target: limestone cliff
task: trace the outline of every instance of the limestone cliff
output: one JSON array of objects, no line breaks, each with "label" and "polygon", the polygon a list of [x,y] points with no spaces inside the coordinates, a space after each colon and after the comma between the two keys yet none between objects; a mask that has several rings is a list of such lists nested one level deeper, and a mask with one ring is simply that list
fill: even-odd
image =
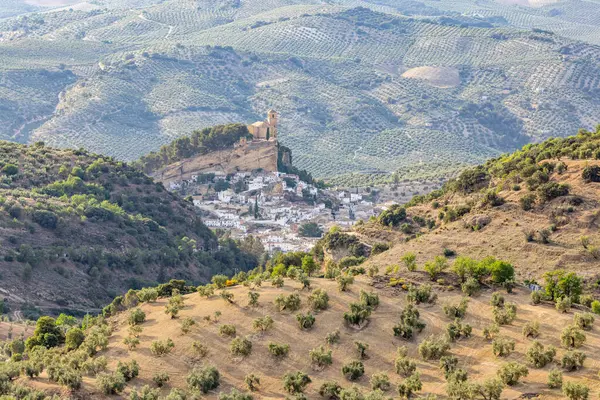
[{"label": "limestone cliff", "polygon": [[192,179],[192,176],[209,173],[215,173],[230,174],[242,171],[249,171],[261,169],[265,171],[270,171],[274,172],[278,170],[278,146],[277,141],[272,140],[270,141],[253,141],[238,145],[233,148],[211,152],[211,153],[199,155],[176,162],[158,170],[151,175],[156,179],[168,187],[169,183]]}]

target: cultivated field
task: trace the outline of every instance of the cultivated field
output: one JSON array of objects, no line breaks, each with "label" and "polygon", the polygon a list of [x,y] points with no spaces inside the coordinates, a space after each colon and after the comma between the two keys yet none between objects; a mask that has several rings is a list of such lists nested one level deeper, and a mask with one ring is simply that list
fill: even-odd
[{"label": "cultivated field", "polygon": [[[312,330],[304,331],[298,328],[294,313],[278,312],[273,304],[275,297],[281,294],[299,293],[303,301],[302,314],[309,311],[306,303],[309,292],[287,279],[283,288],[272,288],[268,282],[256,290],[260,295],[258,308],[249,307],[247,297],[248,288],[240,287],[230,288],[236,304],[228,304],[216,295],[208,299],[193,294],[185,296],[185,306],[177,319],[172,319],[163,312],[167,299],[141,306],[147,315],[140,338],[141,343],[135,351],[129,351],[122,341],[127,335],[126,313],[114,320],[115,329],[106,355],[109,360],[109,370],[115,369],[117,361],[136,360],[140,365],[140,374],[119,398],[127,398],[131,388],[152,385],[152,376],[158,372],[167,372],[172,379],[162,393],[167,394],[172,387],[186,388],[185,378],[194,366],[213,365],[221,372],[221,386],[206,397],[216,398],[218,392],[236,388],[244,390],[244,376],[252,372],[260,377],[260,390],[254,394],[256,399],[282,399],[285,395],[281,379],[285,372],[304,371],[313,381],[305,391],[309,399],[318,399],[318,388],[326,381],[334,380],[349,388],[353,383],[346,380],[341,373],[342,364],[357,359],[354,341],[362,341],[369,345],[364,362],[366,374],[355,383],[365,391],[369,390],[369,376],[382,372],[388,374],[394,387],[404,379],[393,371],[397,346],[407,346],[409,357],[415,359],[423,384],[422,393],[445,395],[446,383],[436,361],[423,361],[417,351],[418,343],[432,335],[444,335],[446,325],[451,321],[442,313],[442,304],[459,302],[462,293],[438,287],[438,304],[418,307],[426,327],[414,340],[406,341],[393,336],[393,327],[398,321],[400,313],[407,304],[404,290],[385,286],[373,289],[370,278],[362,277],[346,292],[339,292],[335,282],[323,279],[311,279],[311,287],[325,289],[330,296],[329,309],[316,314],[316,322]],[[531,305],[528,289],[518,288],[514,294],[505,294],[506,300],[518,304],[517,318],[512,324],[500,327],[500,335],[514,339],[516,343],[515,351],[507,358],[494,357],[491,342],[483,339],[482,330],[492,324],[491,289],[471,299],[464,322],[473,326],[473,336],[453,343],[450,353],[459,358],[459,366],[467,371],[472,382],[495,376],[499,366],[511,360],[527,364],[525,353],[533,341],[522,336],[521,331],[524,324],[531,321],[540,321],[542,333],[538,340],[547,345],[552,344],[558,348],[557,360],[566,351],[560,347],[560,333],[563,327],[571,323],[573,313],[560,314],[552,305]],[[581,349],[589,356],[582,371],[565,373],[564,380],[583,382],[592,387],[592,397],[600,391],[597,375],[600,362],[596,356],[600,350],[600,337],[596,329],[586,333],[587,341]],[[360,331],[346,326],[342,317],[350,302],[358,301],[359,290],[374,291],[379,295],[380,305],[372,314],[369,324]],[[549,399],[562,398],[560,391],[546,388],[549,366],[541,369],[529,367],[529,375],[517,385],[504,390],[501,398],[514,398],[533,393]],[[337,329],[341,332],[340,343],[331,346],[334,363],[324,368],[312,367],[308,351],[325,344],[325,336]],[[247,337],[252,343],[252,353],[245,357],[230,356],[229,347],[232,338],[219,335],[219,327],[230,323],[236,327],[238,337]],[[176,345],[170,355],[158,358],[152,355],[149,349],[151,341],[171,338]],[[252,328],[252,320],[268,314],[275,320],[273,328],[265,333],[256,333]],[[269,354],[267,347],[270,342],[290,345],[289,355],[279,360]],[[209,353],[205,358],[194,361],[191,344],[198,340],[209,347]],[[188,316],[198,323],[189,334],[182,335],[179,322]],[[92,398],[104,398],[97,391],[92,380],[87,379],[83,389]],[[206,322],[203,317],[213,315],[217,311],[223,313],[218,322]],[[409,274],[408,280],[428,281],[422,273]],[[47,385],[44,377],[30,382],[36,385]]]},{"label": "cultivated field", "polygon": [[129,161],[193,130],[222,123],[262,120],[266,109],[275,108],[281,113],[280,140],[294,151],[296,165],[340,185],[360,181],[356,173],[373,181],[388,179],[391,172],[398,171],[402,178],[414,179],[443,176],[529,142],[570,133],[573,126],[590,128],[597,122],[600,84],[600,3],[594,1],[528,2],[535,7],[508,5],[494,1],[448,0],[406,4],[391,0],[341,0],[333,4],[319,0],[170,1],[101,1],[43,12],[36,6],[13,0],[0,8],[0,138],[25,142],[41,140],[56,146],[83,147]]}]

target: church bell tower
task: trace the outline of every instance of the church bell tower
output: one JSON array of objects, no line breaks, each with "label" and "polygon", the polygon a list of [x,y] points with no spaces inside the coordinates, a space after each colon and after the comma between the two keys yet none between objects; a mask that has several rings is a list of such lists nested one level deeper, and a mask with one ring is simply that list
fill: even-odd
[{"label": "church bell tower", "polygon": [[270,109],[268,112],[267,118],[267,122],[269,126],[269,133],[270,139],[277,139],[278,131],[278,113],[274,110]]}]

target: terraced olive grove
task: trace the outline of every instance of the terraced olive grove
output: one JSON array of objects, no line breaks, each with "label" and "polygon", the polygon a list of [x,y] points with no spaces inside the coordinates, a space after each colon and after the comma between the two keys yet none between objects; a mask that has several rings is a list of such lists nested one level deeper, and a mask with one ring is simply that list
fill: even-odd
[{"label": "terraced olive grove", "polygon": [[132,1],[100,0],[61,7],[62,2],[11,1],[0,4],[0,138],[24,142],[43,140],[50,145],[86,149],[130,161],[196,129],[220,124],[255,121],[270,107],[281,112],[280,141],[295,152],[295,166],[336,183],[349,183],[367,175],[370,182],[388,180],[394,171],[400,179],[438,177],[533,141],[570,133],[573,126],[592,128],[600,112],[600,5],[597,1],[517,2],[488,0],[475,3],[469,0],[400,2],[393,0],[306,0]]}]

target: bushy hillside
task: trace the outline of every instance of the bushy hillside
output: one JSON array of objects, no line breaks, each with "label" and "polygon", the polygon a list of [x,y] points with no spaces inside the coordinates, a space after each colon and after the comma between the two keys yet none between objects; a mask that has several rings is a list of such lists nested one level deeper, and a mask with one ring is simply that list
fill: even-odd
[{"label": "bushy hillside", "polygon": [[379,219],[357,227],[357,235],[370,243],[393,242],[393,248],[370,260],[373,265],[399,264],[402,255],[414,252],[422,263],[448,252],[480,258],[491,255],[509,260],[516,265],[522,278],[537,279],[545,272],[559,267],[584,273],[592,286],[597,281],[600,243],[598,212],[600,193],[598,173],[600,169],[600,127],[593,132],[581,131],[576,136],[552,139],[536,145],[528,145],[521,150],[490,161],[479,167],[466,170],[440,190],[425,196],[417,196],[405,207],[396,207],[384,213]]},{"label": "bushy hillside", "polygon": [[104,0],[67,9],[0,19],[0,122],[0,137],[23,142],[41,140],[54,146],[83,148],[131,161],[199,128],[235,122],[251,122],[262,118],[269,107],[281,112],[280,141],[295,152],[297,167],[337,183],[385,181],[397,170],[399,179],[444,176],[534,140],[562,135],[572,126],[591,127],[598,113],[599,53],[597,46],[599,11],[593,2],[564,1],[539,8],[516,7],[493,1],[353,1],[285,0],[269,1],[112,1]]},{"label": "bushy hillside", "polygon": [[504,398],[590,399],[600,394],[597,351],[599,345],[596,320],[600,311],[597,210],[600,194],[600,129],[564,139],[553,139],[469,169],[438,192],[386,210],[378,218],[357,225],[354,231],[330,230],[310,253],[279,254],[254,270],[228,276],[214,275],[210,284],[194,287],[181,280],[126,293],[105,307],[102,316],[77,321],[64,315],[55,320],[41,317],[34,331],[3,343],[0,352],[6,360],[0,367],[0,389],[7,393],[60,393],[76,398],[183,399],[200,397],[223,400],[286,399],[382,400],[392,398],[408,399],[417,396],[463,400],[498,400]]},{"label": "bushy hillside", "polygon": [[118,293],[175,277],[195,282],[207,281],[214,273],[255,268],[260,252],[252,254],[242,252],[235,243],[227,241],[219,243],[216,237],[201,221],[191,204],[166,191],[163,186],[127,164],[80,150],[57,150],[38,143],[31,146],[0,142],[0,162],[2,174],[0,182],[0,239],[2,243],[0,266],[0,284],[5,302],[5,312],[14,312],[24,308],[28,317],[36,314],[38,308],[46,312],[62,309],[80,312],[100,309]]},{"label": "bushy hillside", "polygon": [[[182,296],[178,293],[155,300],[147,288],[143,296],[148,302],[123,311],[105,322],[99,320],[75,341],[78,328],[54,327],[54,321],[39,322],[32,339],[8,346],[16,349],[29,348],[40,340],[41,333],[63,328],[70,329],[66,340],[72,351],[39,348],[24,355],[25,362],[6,362],[0,371],[9,377],[21,365],[29,365],[32,378],[7,379],[6,390],[44,390],[48,393],[72,393],[74,398],[180,399],[184,398],[235,399],[398,399],[422,396],[461,399],[495,399],[537,395],[550,399],[566,398],[579,399],[572,391],[587,393],[592,399],[598,392],[596,349],[599,345],[593,316],[585,305],[566,312],[557,309],[538,292],[539,298],[520,285],[510,293],[492,291],[499,288],[484,278],[485,285],[469,297],[461,293],[454,272],[440,273],[445,283],[432,283],[423,271],[357,276],[353,282],[345,274],[335,280],[313,277],[294,280],[277,277],[286,270],[279,269],[262,275],[271,279],[260,284],[255,276],[252,283],[211,291],[205,286],[197,293]],[[308,290],[300,281],[310,282]]]}]

